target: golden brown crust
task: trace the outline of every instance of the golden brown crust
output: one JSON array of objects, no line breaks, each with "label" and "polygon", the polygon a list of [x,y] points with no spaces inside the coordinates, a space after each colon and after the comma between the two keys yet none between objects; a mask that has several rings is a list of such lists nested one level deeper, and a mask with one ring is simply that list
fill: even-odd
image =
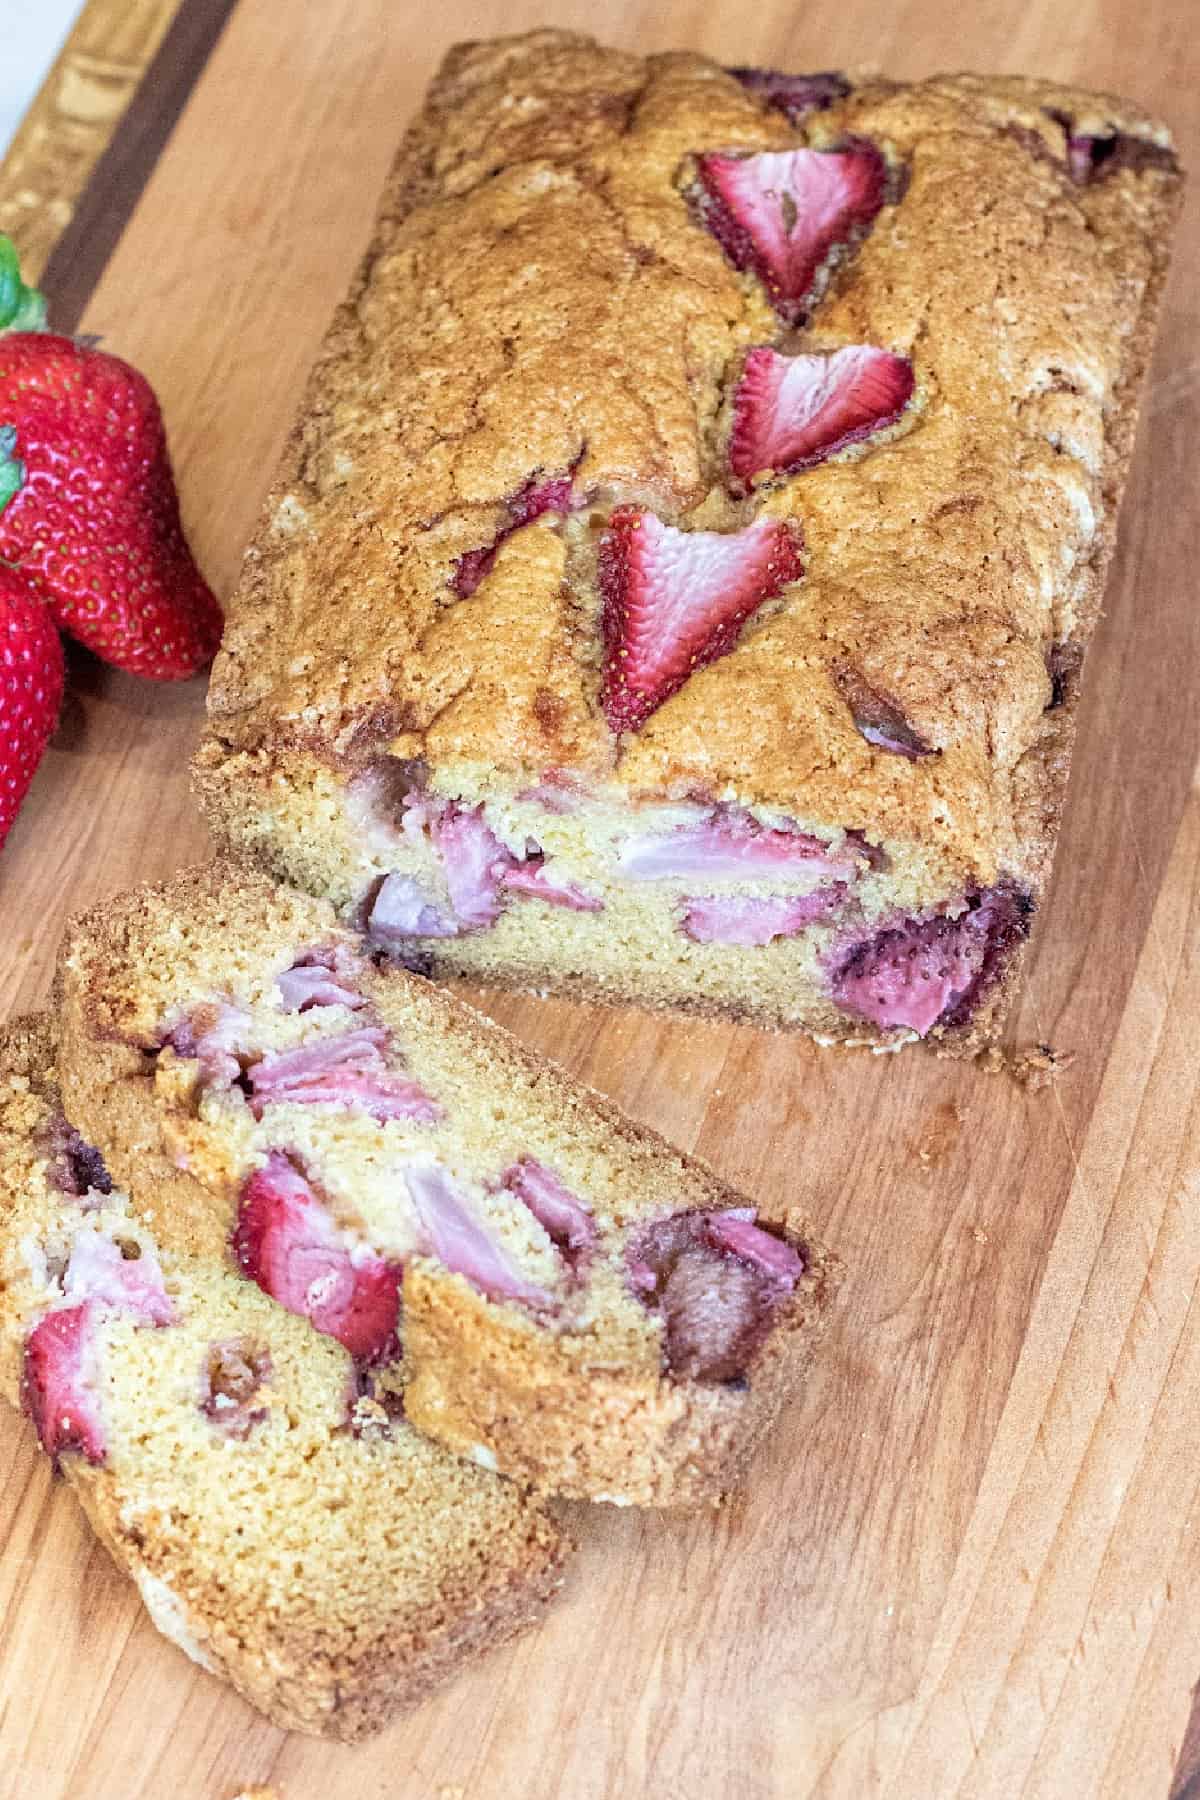
[{"label": "golden brown crust", "polygon": [[[312,758],[345,772],[386,748],[444,771],[469,763],[508,776],[571,767],[634,799],[699,790],[865,833],[940,870],[937,900],[1008,877],[1037,899],[1044,887],[1061,814],[1079,682],[1053,713],[1047,657],[1083,654],[1097,618],[1181,183],[1165,127],[1120,99],[1018,78],[947,76],[908,85],[870,78],[795,127],[709,60],[685,52],[639,59],[562,32],[541,32],[453,51],[398,156],[371,249],[326,342],[233,603],[210,694],[210,731],[197,761],[197,790],[215,829],[290,879],[334,895],[337,827],[313,785]],[[888,438],[733,503],[720,480],[727,390],[747,346],[779,341],[779,325],[756,282],[735,272],[686,203],[695,152],[829,145],[851,136],[881,144],[902,187],[790,348],[874,342],[912,357],[916,402]],[[579,460],[575,484],[601,505],[632,498],[677,523],[729,529],[755,511],[796,520],[805,534],[805,579],[619,747],[599,714],[595,574],[575,531],[538,523],[510,537],[476,594],[455,602],[450,583],[457,557],[492,541],[510,497],[537,471],[560,472]],[[833,675],[846,662],[893,697],[937,755],[911,760],[875,749],[857,733]],[[1121,133],[1135,151],[1086,186],[1071,179],[1067,126],[1078,135]],[[977,1020],[942,1046],[969,1050],[994,1036],[1011,979]],[[307,806],[307,846],[280,821]],[[434,967],[455,970],[454,949],[433,947]]]},{"label": "golden brown crust", "polygon": [[[535,1352],[521,1332],[497,1326],[479,1296],[455,1294],[421,1267],[405,1282],[406,1346],[415,1372],[406,1391],[406,1411],[416,1425],[466,1456],[487,1445],[502,1467],[519,1464],[535,1491],[646,1506],[693,1508],[715,1504],[743,1483],[747,1469],[787,1400],[794,1395],[826,1331],[842,1270],[839,1261],[815,1242],[804,1218],[794,1211],[783,1220],[789,1239],[804,1256],[805,1270],[786,1315],[749,1371],[747,1388],[679,1383],[589,1367],[538,1344]],[[586,1434],[577,1429],[581,1415],[590,1421]]]},{"label": "golden brown crust", "polygon": [[[807,1271],[740,1391],[666,1377],[657,1342],[641,1357],[616,1335],[606,1344],[613,1367],[602,1369],[606,1327],[555,1336],[534,1328],[524,1309],[483,1301],[464,1281],[416,1257],[405,1265],[403,1302],[408,1415],[430,1435],[487,1463],[545,1492],[675,1506],[713,1504],[737,1478],[809,1364],[840,1277],[841,1264],[817,1243],[797,1215],[784,1221]],[[231,1228],[236,1196],[217,1174],[198,1179],[202,1149],[190,1155],[195,1174],[178,1168],[165,1139],[173,1127],[146,1051],[184,995],[194,1001],[233,991],[300,945],[349,938],[325,903],[288,893],[242,867],[218,863],[136,891],[70,923],[58,971],[62,1014],[61,1077],[69,1117],[96,1144],[146,1216],[166,1216],[205,1255],[220,1255]],[[747,1204],[703,1163],[676,1150],[449,994],[392,967],[360,978],[379,1015],[399,1032],[415,1068],[429,1043],[448,1044],[470,1092],[502,1103],[533,1132],[549,1130],[623,1170],[628,1219],[697,1208],[718,1210]]]},{"label": "golden brown crust", "polygon": [[[588,761],[608,762],[584,665],[559,696],[572,730],[549,736],[533,700],[547,679],[543,651],[508,638],[505,697],[486,679],[463,736],[448,727],[492,641],[487,604],[446,605],[453,559],[493,536],[499,504],[536,470],[568,467],[587,440],[579,482],[607,492],[634,485],[677,517],[712,499],[708,438],[728,365],[740,346],[778,333],[760,294],[731,269],[678,194],[681,165],[694,149],[786,147],[798,133],[712,64],[686,54],[640,61],[558,33],[460,51],[440,77],[389,184],[375,244],[325,348],[238,595],[210,697],[216,729],[227,743],[302,742],[357,755],[373,710],[394,714],[376,744],[397,733],[436,762],[478,748],[499,767]],[[803,519],[809,569],[795,602],[693,681],[627,749],[616,776],[635,792],[698,780],[810,816],[827,814],[899,835],[937,836],[937,811],[951,808],[965,861],[987,878],[1009,836],[1006,796],[988,794],[1029,743],[1047,693],[1041,658],[1075,599],[1053,558],[1080,545],[1062,472],[1086,500],[1098,488],[1063,436],[1099,457],[1098,420],[1083,386],[1111,395],[1169,223],[1177,181],[1165,168],[1124,173],[1084,190],[1071,184],[1049,107],[1164,136],[1122,104],[1032,83],[952,77],[907,87],[875,82],[810,123],[812,141],[869,135],[910,171],[902,208],[887,209],[818,319],[822,339],[880,342],[914,354],[924,403],[908,433],[863,461],[837,462],[788,483],[767,505]],[[865,749],[826,690],[830,640],[866,659],[943,756],[914,764]],[[522,576],[529,630],[543,631],[541,583],[560,607],[561,567],[544,544]],[[523,333],[523,355],[507,373],[500,346],[511,317]],[[578,332],[539,339],[565,306],[579,311]],[[1127,434],[1129,406],[1118,402],[1106,434]],[[542,189],[566,183],[561,216]],[[521,275],[535,257],[541,278],[531,294]],[[631,406],[628,395],[662,392],[657,406]],[[863,511],[884,520],[864,542]],[[564,403],[583,390],[584,416]],[[1044,145],[1035,156],[1014,127]],[[382,388],[390,408],[366,405]]]},{"label": "golden brown crust", "polygon": [[[158,1627],[282,1727],[356,1740],[427,1696],[465,1659],[535,1622],[560,1583],[568,1543],[550,1516],[509,1485],[471,1471],[401,1425],[388,1437],[359,1442],[341,1423],[351,1371],[346,1354],[219,1264],[195,1259],[169,1210],[156,1208],[152,1233],[180,1315],[175,1325],[108,1341],[105,1354],[108,1457],[101,1466],[64,1453],[62,1471],[117,1566],[134,1578]],[[37,1293],[36,1247],[72,1224],[73,1204],[48,1188],[44,1132],[58,1111],[54,1031],[45,1017],[19,1021],[0,1036],[0,1385],[10,1403],[19,1404],[23,1345],[45,1302]],[[177,1402],[208,1341],[248,1333],[269,1352],[268,1389],[289,1423],[241,1446],[223,1444],[198,1410]],[[236,1532],[242,1553],[229,1552]]]}]

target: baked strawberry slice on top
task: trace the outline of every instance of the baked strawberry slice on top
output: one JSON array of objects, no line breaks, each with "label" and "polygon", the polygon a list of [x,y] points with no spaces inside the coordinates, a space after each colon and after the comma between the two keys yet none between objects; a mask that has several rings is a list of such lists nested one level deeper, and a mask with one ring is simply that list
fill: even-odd
[{"label": "baked strawberry slice on top", "polygon": [[764,518],[735,533],[689,532],[670,527],[644,509],[625,505],[614,510],[599,551],[605,657],[600,703],[614,732],[638,730],[655,710],[680,689],[693,671],[732,651],[745,621],[764,603],[802,575],[799,536],[789,523]]},{"label": "baked strawberry slice on top", "polygon": [[736,487],[745,488],[760,474],[789,474],[816,465],[849,445],[863,440],[898,421],[913,394],[913,368],[906,358],[870,345],[851,345],[827,354],[782,355],[766,346],[749,351],[735,393],[728,456]]},{"label": "baked strawberry slice on top", "polygon": [[758,275],[780,317],[793,325],[802,317],[828,257],[835,248],[854,242],[870,226],[884,203],[887,171],[883,157],[874,145],[858,139],[839,150],[803,149],[747,155],[704,154],[698,158],[701,216],[735,268]]}]

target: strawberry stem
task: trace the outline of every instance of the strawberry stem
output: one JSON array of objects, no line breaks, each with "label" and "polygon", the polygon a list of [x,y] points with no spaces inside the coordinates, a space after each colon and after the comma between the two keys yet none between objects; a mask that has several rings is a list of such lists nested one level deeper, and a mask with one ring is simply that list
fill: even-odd
[{"label": "strawberry stem", "polygon": [[24,464],[15,454],[17,433],[13,426],[0,427],[0,515],[24,485],[26,473]]},{"label": "strawberry stem", "polygon": [[40,331],[46,328],[46,302],[40,292],[26,285],[21,277],[18,253],[10,239],[0,234],[0,331]]}]

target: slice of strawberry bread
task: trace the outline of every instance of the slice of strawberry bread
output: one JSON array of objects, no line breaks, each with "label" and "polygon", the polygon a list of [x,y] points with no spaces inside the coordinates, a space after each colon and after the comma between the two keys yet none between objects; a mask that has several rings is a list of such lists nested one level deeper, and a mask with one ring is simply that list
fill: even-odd
[{"label": "slice of strawberry bread", "polygon": [[541,1491],[643,1504],[697,1505],[715,1501],[733,1485],[807,1365],[823,1325],[837,1267],[794,1213],[770,1223],[705,1167],[676,1151],[444,992],[381,958],[379,967],[326,903],[282,889],[236,865],[216,864],[119,898],[69,927],[60,962],[63,1090],[68,1117],[97,1145],[148,1220],[167,1215],[207,1255],[227,1255],[274,1298],[341,1343],[365,1372],[404,1356],[406,1417],[444,1444]]},{"label": "slice of strawberry bread", "polygon": [[535,1622],[560,1583],[566,1542],[553,1520],[511,1484],[465,1465],[405,1423],[402,1386],[362,1374],[342,1346],[275,1304],[224,1262],[179,1251],[169,1213],[148,1224],[116,1189],[102,1158],[65,1122],[55,1084],[53,1031],[45,1018],[19,1021],[0,1036],[0,1392],[24,1408],[116,1563],[133,1578],[156,1626],[201,1666],[224,1677],[278,1725],[348,1739],[359,1738],[426,1695],[470,1656]]},{"label": "slice of strawberry bread", "polygon": [[453,50],[394,166],[369,252],[329,333],[228,613],[195,777],[217,835],[364,923],[377,947],[432,973],[717,1013],[837,1039],[977,1049],[998,1031],[1057,838],[1084,652],[1097,620],[1181,182],[1168,131],[1129,102],[1028,79],[963,75],[908,82],[724,68],[694,53],[633,56],[560,31]]}]

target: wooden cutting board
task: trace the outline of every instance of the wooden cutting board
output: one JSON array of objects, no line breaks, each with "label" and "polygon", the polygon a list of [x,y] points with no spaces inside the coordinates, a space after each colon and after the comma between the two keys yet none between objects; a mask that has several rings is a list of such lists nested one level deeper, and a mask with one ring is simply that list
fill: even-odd
[{"label": "wooden cutting board", "polygon": [[[774,1207],[799,1197],[850,1266],[843,1306],[823,1365],[742,1499],[714,1520],[573,1509],[582,1548],[562,1602],[537,1634],[483,1662],[415,1716],[357,1751],[279,1733],[158,1637],[14,1416],[0,1420],[8,1472],[0,1494],[0,1793],[28,1800],[223,1800],[254,1780],[276,1782],[284,1799],[763,1800],[865,1796],[1157,1800],[1190,1791],[1195,1749],[1180,1758],[1200,1656],[1200,1080],[1200,853],[1196,449],[1200,439],[1197,220],[1190,209],[1176,261],[1101,636],[1092,659],[1062,852],[1013,1038],[1074,1053],[1070,1074],[1045,1092],[919,1054],[837,1054],[751,1031],[529,999],[491,1004],[501,1020]],[[68,311],[108,232],[118,240],[81,323],[148,371],[164,401],[195,547],[220,592],[228,592],[318,336],[368,234],[374,199],[406,118],[449,42],[540,23],[538,5],[465,0],[441,9],[376,0],[239,0],[127,222],[137,158],[110,159],[54,272]],[[902,76],[946,66],[1022,70],[1128,91],[1171,118],[1194,154],[1200,39],[1179,0],[995,0],[986,8],[849,0],[723,8],[716,0],[621,0],[607,8],[559,0],[553,17],[641,49],[691,43],[729,61],[807,68],[874,63]],[[11,1012],[43,1002],[65,912],[206,853],[185,770],[201,717],[202,688],[142,685],[77,657],[62,731],[0,862],[0,995]],[[193,52],[215,11],[188,0]]]}]

